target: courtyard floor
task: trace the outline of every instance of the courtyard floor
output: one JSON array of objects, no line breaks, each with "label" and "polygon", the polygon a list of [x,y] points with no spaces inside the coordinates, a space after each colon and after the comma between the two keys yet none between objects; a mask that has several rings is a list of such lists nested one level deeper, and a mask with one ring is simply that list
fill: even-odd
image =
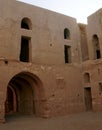
[{"label": "courtyard floor", "polygon": [[62,117],[58,117],[49,119],[39,118],[32,116],[21,116],[19,115],[6,117],[8,118],[5,120],[7,120],[5,124],[0,124],[0,130],[102,130],[102,113],[98,112],[97,113],[93,112],[84,112],[86,113],[75,114]]}]

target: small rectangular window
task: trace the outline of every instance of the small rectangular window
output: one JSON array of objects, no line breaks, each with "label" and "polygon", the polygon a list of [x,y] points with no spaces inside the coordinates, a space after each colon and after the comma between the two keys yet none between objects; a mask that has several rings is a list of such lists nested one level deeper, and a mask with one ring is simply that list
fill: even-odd
[{"label": "small rectangular window", "polygon": [[65,63],[71,63],[71,47],[66,45],[65,44],[64,49],[65,61]]}]

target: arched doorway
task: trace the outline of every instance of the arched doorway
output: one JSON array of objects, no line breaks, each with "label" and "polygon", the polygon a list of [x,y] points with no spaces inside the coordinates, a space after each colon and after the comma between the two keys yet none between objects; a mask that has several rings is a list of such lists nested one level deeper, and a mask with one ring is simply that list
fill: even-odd
[{"label": "arched doorway", "polygon": [[42,101],[42,98],[44,98],[43,86],[41,80],[35,75],[31,73],[27,72],[22,72],[18,74],[13,77],[8,84],[7,89],[7,96],[5,104],[5,114],[12,114],[16,113],[25,114],[33,114],[41,116],[43,111],[42,112],[42,107],[43,105],[41,101]]}]

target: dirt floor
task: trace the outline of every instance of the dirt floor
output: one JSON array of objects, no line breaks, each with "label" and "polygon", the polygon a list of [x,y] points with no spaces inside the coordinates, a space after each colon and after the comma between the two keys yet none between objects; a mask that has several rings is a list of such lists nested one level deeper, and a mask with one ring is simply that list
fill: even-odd
[{"label": "dirt floor", "polygon": [[6,118],[7,122],[4,124],[0,124],[0,130],[102,130],[102,113],[88,112],[85,113],[75,114],[62,117],[53,118],[49,119],[38,118],[33,116],[22,116],[18,115],[14,116],[10,116]]}]

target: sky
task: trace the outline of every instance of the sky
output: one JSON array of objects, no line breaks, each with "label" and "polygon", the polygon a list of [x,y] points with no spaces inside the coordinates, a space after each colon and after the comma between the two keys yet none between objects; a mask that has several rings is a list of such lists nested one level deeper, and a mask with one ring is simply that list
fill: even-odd
[{"label": "sky", "polygon": [[20,1],[25,2],[31,4],[44,8],[57,12],[61,13],[62,14],[70,16],[76,18],[78,23],[87,23],[87,17],[99,9],[102,8],[102,0],[17,0]]}]

